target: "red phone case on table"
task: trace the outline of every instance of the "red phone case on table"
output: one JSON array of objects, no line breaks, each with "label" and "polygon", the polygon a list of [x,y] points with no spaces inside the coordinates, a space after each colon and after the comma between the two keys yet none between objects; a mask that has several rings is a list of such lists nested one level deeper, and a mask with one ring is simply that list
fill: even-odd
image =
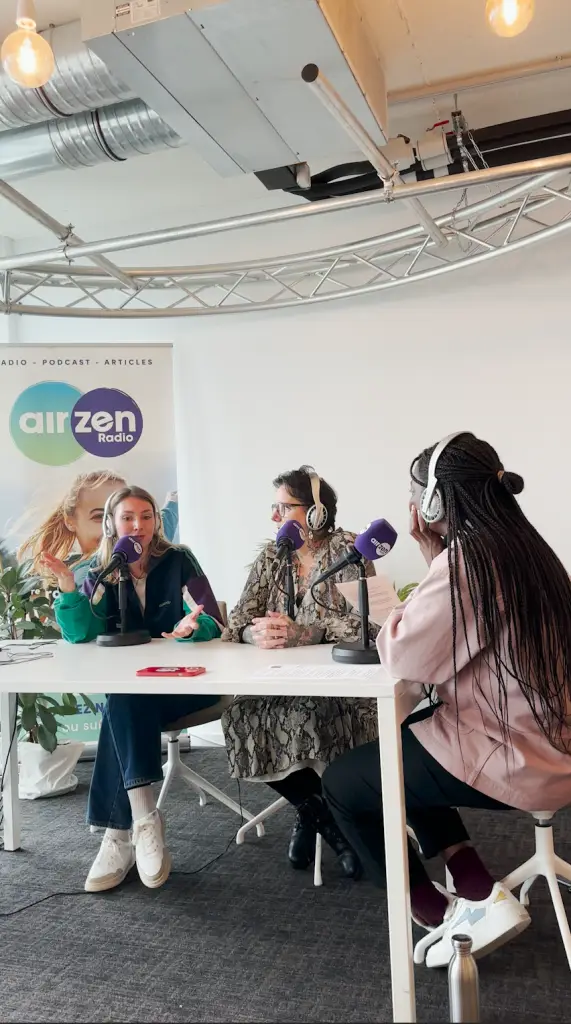
[{"label": "red phone case on table", "polygon": [[141,676],[181,677],[194,677],[206,673],[206,668],[199,666],[154,666],[137,670],[136,675]]}]

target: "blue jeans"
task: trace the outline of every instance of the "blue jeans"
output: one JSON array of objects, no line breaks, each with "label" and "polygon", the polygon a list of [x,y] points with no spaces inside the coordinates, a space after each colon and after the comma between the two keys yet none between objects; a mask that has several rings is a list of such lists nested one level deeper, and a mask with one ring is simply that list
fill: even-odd
[{"label": "blue jeans", "polygon": [[127,790],[162,781],[161,748],[161,732],[181,718],[217,704],[221,697],[210,695],[174,695],[110,694],[105,706],[88,801],[87,821],[90,825],[126,830],[132,826],[132,814]]}]

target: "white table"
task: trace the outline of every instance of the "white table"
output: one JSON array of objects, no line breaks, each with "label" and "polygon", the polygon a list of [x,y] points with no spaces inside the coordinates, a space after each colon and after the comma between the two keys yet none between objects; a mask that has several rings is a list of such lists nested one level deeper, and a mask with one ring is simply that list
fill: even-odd
[{"label": "white table", "polygon": [[[170,692],[253,696],[274,693],[291,696],[303,695],[341,697],[352,696],[376,698],[378,710],[386,856],[390,956],[394,1022],[416,1021],[406,831],[400,725],[419,698],[402,683],[392,680],[380,666],[361,679],[332,661],[330,648],[324,645],[278,651],[261,651],[249,645],[240,646],[215,640],[195,648],[159,639],[146,646],[105,649],[92,644],[75,646],[59,641],[52,646],[53,657],[21,664],[0,666],[0,710],[1,732],[0,766],[4,765],[14,727],[17,692],[158,693],[168,688]],[[14,850],[20,847],[19,809],[17,791],[17,747],[14,741],[10,754],[4,792],[4,849]],[[168,678],[136,677],[136,670],[150,665],[175,665],[202,664],[208,671],[197,678]],[[272,680],[271,666],[292,666],[291,675]],[[311,679],[296,677],[295,665],[317,670]],[[333,664],[337,675],[327,677]]]}]

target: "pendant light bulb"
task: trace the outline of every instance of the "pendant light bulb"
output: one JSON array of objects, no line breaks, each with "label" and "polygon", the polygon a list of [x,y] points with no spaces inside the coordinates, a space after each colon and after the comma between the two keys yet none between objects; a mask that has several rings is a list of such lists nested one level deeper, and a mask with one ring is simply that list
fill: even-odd
[{"label": "pendant light bulb", "polygon": [[37,33],[35,10],[33,0],[18,0],[16,25],[17,29],[4,40],[0,52],[1,63],[8,77],[23,88],[37,89],[45,85],[51,77],[55,69],[55,62],[53,52],[47,40]]},{"label": "pendant light bulb", "polygon": [[485,12],[488,23],[493,32],[502,37],[513,37],[523,32],[529,25],[534,15],[535,9],[535,0],[487,0]]}]

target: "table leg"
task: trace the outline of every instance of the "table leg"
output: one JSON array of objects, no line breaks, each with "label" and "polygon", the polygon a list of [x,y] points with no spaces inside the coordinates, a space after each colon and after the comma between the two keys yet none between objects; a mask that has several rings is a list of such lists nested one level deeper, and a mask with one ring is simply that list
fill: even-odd
[{"label": "table leg", "polygon": [[20,813],[18,793],[18,770],[17,735],[11,742],[14,731],[17,708],[17,693],[1,693],[0,698],[0,778],[6,764],[3,791],[3,834],[4,850],[13,852],[21,847],[20,820]]},{"label": "table leg", "polygon": [[411,925],[407,840],[401,738],[401,718],[397,700],[378,699],[378,716],[386,865],[390,956],[393,1010],[393,1021],[403,1024],[416,1021],[412,934]]}]

